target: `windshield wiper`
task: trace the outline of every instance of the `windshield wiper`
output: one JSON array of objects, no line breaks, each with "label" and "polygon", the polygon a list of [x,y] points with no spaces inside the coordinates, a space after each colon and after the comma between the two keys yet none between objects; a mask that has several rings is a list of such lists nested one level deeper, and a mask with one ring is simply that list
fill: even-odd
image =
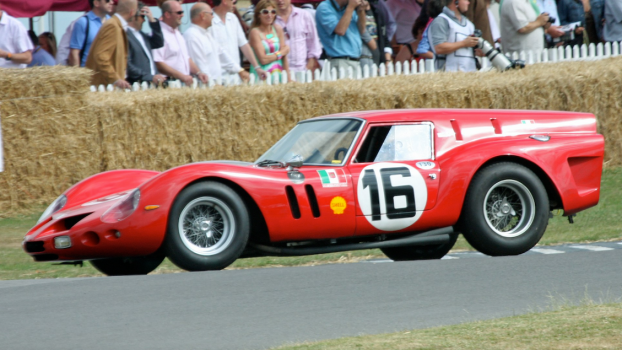
[{"label": "windshield wiper", "polygon": [[282,162],[275,160],[267,160],[269,159],[259,162],[255,164],[260,167],[267,166],[272,166],[285,167],[285,164]]}]

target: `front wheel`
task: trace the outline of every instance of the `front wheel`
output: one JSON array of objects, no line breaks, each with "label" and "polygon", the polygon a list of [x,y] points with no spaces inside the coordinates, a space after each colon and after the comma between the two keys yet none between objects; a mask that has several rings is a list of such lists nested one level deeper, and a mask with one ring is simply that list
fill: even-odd
[{"label": "front wheel", "polygon": [[105,259],[90,260],[90,262],[97,270],[106,275],[111,276],[138,275],[145,275],[151,272],[157,268],[165,258],[165,255],[159,251],[151,255],[142,257],[109,258]]},{"label": "front wheel", "polygon": [[452,249],[456,242],[458,237],[458,233],[452,233],[450,236],[450,240],[446,243],[433,245],[417,246],[410,246],[387,248],[381,248],[381,251],[389,258],[395,261],[429,260],[433,260],[440,259],[448,253]]},{"label": "front wheel", "polygon": [[249,215],[244,202],[234,190],[224,184],[216,182],[201,182],[192,185],[183,190],[176,199],[170,211],[165,246],[166,253],[169,259],[180,268],[191,271],[219,270],[231,265],[242,253],[248,240],[250,230]]},{"label": "front wheel", "polygon": [[549,203],[547,192],[539,178],[530,169],[515,163],[498,163],[486,167],[478,172],[474,177],[468,189],[458,227],[470,244],[479,251],[485,254],[494,256],[517,255],[526,252],[538,243],[545,231],[548,223]]}]

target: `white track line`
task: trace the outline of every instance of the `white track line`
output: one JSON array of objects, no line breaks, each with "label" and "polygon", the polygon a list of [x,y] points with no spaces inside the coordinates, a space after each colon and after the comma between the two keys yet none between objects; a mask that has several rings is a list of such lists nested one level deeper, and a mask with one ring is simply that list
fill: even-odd
[{"label": "white track line", "polygon": [[579,249],[581,249],[593,251],[607,251],[614,250],[614,248],[605,247],[601,246],[593,245],[572,245],[568,247]]},{"label": "white track line", "polygon": [[446,255],[442,257],[441,260],[448,260],[455,259],[459,259],[461,258],[449,255]]},{"label": "white track line", "polygon": [[561,254],[566,252],[558,250],[553,249],[541,248],[532,248],[530,251],[537,253],[544,254]]}]

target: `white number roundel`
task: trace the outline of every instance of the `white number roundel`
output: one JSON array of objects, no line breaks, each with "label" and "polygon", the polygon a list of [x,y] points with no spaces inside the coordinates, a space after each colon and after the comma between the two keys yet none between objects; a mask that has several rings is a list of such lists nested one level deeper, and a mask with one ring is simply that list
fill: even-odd
[{"label": "white number roundel", "polygon": [[362,171],[358,180],[357,193],[359,206],[368,221],[379,230],[388,231],[397,231],[408,227],[415,223],[421,216],[427,201],[427,189],[424,178],[415,168],[406,164],[396,163],[378,163],[365,167]]}]

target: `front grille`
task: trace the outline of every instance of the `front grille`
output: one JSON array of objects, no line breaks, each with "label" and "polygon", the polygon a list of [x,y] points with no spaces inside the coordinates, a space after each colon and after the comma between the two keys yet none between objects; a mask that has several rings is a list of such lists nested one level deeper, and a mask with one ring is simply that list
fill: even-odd
[{"label": "front grille", "polygon": [[30,253],[41,252],[45,251],[44,245],[44,241],[32,241],[30,242],[26,242],[24,248],[26,252]]},{"label": "front grille", "polygon": [[55,254],[42,254],[38,255],[35,255],[33,256],[34,260],[39,262],[44,261],[51,261],[58,260],[59,256]]}]

